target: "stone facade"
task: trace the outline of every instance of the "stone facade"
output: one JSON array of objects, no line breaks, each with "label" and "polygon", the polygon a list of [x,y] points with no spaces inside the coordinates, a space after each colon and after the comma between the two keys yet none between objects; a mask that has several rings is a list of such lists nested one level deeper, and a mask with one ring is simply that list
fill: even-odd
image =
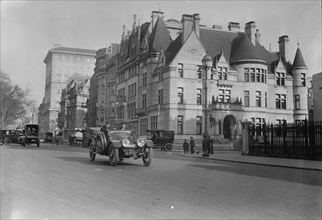
[{"label": "stone facade", "polygon": [[83,49],[62,47],[58,47],[49,50],[43,62],[46,64],[45,94],[42,105],[42,110],[43,111],[39,112],[41,119],[42,124],[41,127],[41,134],[50,131],[55,127],[57,127],[58,113],[60,110],[61,92],[67,85],[75,76],[92,76],[95,63],[95,51]]},{"label": "stone facade", "polygon": [[[260,43],[260,34],[254,21],[248,22],[245,26],[245,32],[240,32],[240,23],[229,22],[229,30],[223,30],[221,26],[208,27],[199,24],[201,19],[199,14],[183,15],[181,22],[171,19],[166,21],[162,12],[152,12],[152,21],[137,26],[134,19],[132,30],[127,33],[123,30],[120,51],[115,57],[118,61],[118,66],[115,73],[117,77],[115,88],[118,97],[122,97],[123,103],[117,106],[117,119],[124,121],[140,135],[146,134],[146,129],[158,129],[175,130],[177,140],[192,137],[199,138],[206,132],[213,138],[220,140],[240,141],[241,133],[241,123],[247,120],[258,126],[268,123],[282,123],[284,119],[288,122],[304,120],[308,117],[307,98],[307,69],[299,47],[292,64],[288,50],[288,36],[284,35],[279,38],[279,52],[267,51]],[[206,54],[210,55],[212,59],[211,67],[207,72],[201,61]]]}]

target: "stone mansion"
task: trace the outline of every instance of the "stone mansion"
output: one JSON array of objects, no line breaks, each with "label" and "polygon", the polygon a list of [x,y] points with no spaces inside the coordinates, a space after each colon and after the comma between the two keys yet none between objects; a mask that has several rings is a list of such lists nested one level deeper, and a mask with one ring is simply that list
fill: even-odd
[{"label": "stone mansion", "polygon": [[[107,120],[115,124],[123,121],[139,135],[145,135],[147,129],[157,129],[174,130],[178,140],[191,137],[201,138],[205,130],[212,137],[238,140],[241,136],[241,122],[247,120],[253,122],[257,126],[267,123],[297,122],[304,120],[308,117],[307,97],[308,93],[308,70],[299,47],[294,55],[289,53],[289,39],[287,35],[278,37],[279,52],[268,51],[261,45],[259,32],[253,20],[245,24],[245,29],[241,30],[239,23],[229,22],[227,30],[218,25],[207,27],[200,24],[201,18],[199,14],[183,15],[181,21],[170,19],[165,21],[163,12],[153,11],[151,21],[140,24],[134,19],[132,30],[126,32],[124,27],[118,54],[107,60],[103,75],[100,68],[99,76],[95,72],[92,79],[90,91],[96,91],[100,103],[92,103],[88,100],[88,110],[99,105],[103,110],[96,109],[96,126],[102,124]],[[212,63],[209,69],[204,67],[202,61],[206,54],[210,56]],[[88,126],[94,126],[92,118],[88,118]]]}]

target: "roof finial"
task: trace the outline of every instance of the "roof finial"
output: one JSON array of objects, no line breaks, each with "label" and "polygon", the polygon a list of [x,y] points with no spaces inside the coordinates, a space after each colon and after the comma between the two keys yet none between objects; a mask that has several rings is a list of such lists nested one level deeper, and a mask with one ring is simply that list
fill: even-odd
[{"label": "roof finial", "polygon": [[298,40],[297,44],[299,49],[300,42],[299,44],[300,37],[297,37],[297,42]]}]

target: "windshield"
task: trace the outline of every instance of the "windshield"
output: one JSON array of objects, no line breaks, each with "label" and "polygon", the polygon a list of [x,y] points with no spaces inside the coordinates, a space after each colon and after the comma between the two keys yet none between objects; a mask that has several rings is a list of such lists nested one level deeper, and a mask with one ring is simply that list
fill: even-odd
[{"label": "windshield", "polygon": [[115,140],[119,140],[128,139],[131,135],[131,131],[123,130],[125,131],[109,131],[109,135],[111,139]]}]

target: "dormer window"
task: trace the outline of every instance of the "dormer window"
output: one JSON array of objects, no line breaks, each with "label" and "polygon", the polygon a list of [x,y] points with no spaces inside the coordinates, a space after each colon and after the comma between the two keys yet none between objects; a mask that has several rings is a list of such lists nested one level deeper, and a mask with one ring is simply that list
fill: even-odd
[{"label": "dormer window", "polygon": [[228,73],[227,71],[227,67],[218,67],[218,76],[219,80],[227,80]]},{"label": "dormer window", "polygon": [[283,86],[285,86],[285,73],[281,72],[277,72],[276,75],[276,85]]}]

